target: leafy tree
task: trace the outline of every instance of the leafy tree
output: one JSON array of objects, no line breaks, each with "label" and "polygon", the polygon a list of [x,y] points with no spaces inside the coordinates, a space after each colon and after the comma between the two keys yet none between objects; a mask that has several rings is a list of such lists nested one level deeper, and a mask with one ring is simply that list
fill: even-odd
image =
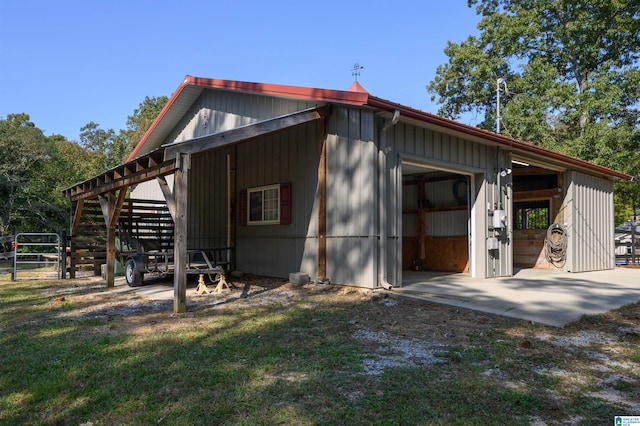
[{"label": "leafy tree", "polygon": [[144,135],[169,99],[165,96],[155,97],[148,97],[148,95],[136,110],[135,108],[133,115],[129,116],[127,120],[127,129],[125,133],[127,140],[127,155],[132,151]]},{"label": "leafy tree", "polygon": [[141,139],[168,100],[165,96],[156,98],[147,96],[132,115],[127,118],[127,130],[120,130],[117,134],[113,129],[105,130],[100,127],[98,123],[90,122],[81,128],[80,139],[80,145],[91,154],[91,168],[94,175],[117,166],[125,161],[129,154]]},{"label": "leafy tree", "polygon": [[44,136],[41,130],[37,129],[27,114],[9,114],[5,120],[0,120],[0,200],[0,234],[7,234],[15,227],[20,226],[20,220],[29,209],[25,202],[28,197],[28,185],[31,177],[33,165],[45,157]]},{"label": "leafy tree", "polygon": [[27,232],[57,232],[68,227],[69,202],[61,196],[62,190],[122,163],[144,134],[167,101],[167,97],[151,98],[147,97],[127,120],[127,129],[116,133],[113,129],[103,130],[96,122],[90,122],[81,128],[80,143],[72,142],[61,135],[46,136],[30,119],[29,115],[24,113],[8,115],[6,119],[0,121],[0,235],[16,231]]},{"label": "leafy tree", "polygon": [[68,204],[61,197],[61,190],[78,180],[88,172],[88,154],[76,144],[68,141],[60,135],[48,137],[30,121],[29,114],[9,114],[6,120],[0,120],[0,202],[0,234],[7,234],[14,231],[33,232],[57,232],[68,225]]},{"label": "leafy tree", "polygon": [[99,124],[92,121],[88,123],[80,129],[80,145],[86,150],[92,154],[92,161],[91,159],[92,168],[96,174],[116,166],[121,163],[124,142],[121,138],[117,137],[113,129],[105,130],[100,128]]},{"label": "leafy tree", "polygon": [[[449,42],[445,51],[450,60],[437,68],[436,76],[426,88],[441,106],[438,113],[454,119],[466,114],[475,114],[483,118],[480,126],[493,131],[496,121],[496,91],[501,89],[500,113],[502,132],[510,136],[635,175],[640,172],[639,135],[640,101],[638,61],[640,57],[640,2],[633,0],[468,0],[469,7],[474,6],[481,19],[478,25],[480,36],[471,36],[459,44]],[[499,77],[507,81],[507,91],[497,85]]]}]

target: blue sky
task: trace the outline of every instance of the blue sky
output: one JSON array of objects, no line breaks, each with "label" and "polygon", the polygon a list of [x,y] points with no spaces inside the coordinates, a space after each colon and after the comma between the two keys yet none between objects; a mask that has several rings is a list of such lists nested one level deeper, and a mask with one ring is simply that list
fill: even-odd
[{"label": "blue sky", "polygon": [[328,0],[321,2],[292,1],[206,0],[195,2],[159,0],[0,0],[0,119],[10,114],[25,112],[46,135],[59,134],[77,141],[80,128],[92,120],[105,129],[124,130],[127,118],[146,96],[170,96],[185,75],[346,90],[354,80],[351,70],[356,62],[362,66],[358,80],[372,95],[430,112],[438,110],[424,87],[434,78],[437,66],[447,61],[443,51],[448,40],[458,43],[476,33],[478,18],[465,0],[435,1],[413,0],[379,1]]}]

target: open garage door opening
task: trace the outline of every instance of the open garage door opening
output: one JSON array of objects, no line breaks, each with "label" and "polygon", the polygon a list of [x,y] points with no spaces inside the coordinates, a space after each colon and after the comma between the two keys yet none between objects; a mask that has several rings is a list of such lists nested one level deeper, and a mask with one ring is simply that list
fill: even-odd
[{"label": "open garage door opening", "polygon": [[549,169],[538,165],[530,164],[521,159],[514,159],[512,160],[513,180],[513,212],[512,216],[513,238],[513,265],[515,269],[531,268],[542,269],[561,269],[564,265],[563,261],[558,262],[548,256],[549,250],[547,246],[549,229],[551,225],[561,225],[565,222],[563,204],[565,193],[563,172]]},{"label": "open garage door opening", "polygon": [[410,279],[417,273],[428,273],[435,275],[456,273],[469,274],[470,266],[469,243],[470,221],[470,177],[462,174],[412,163],[403,163],[402,214],[402,261],[403,277]]}]

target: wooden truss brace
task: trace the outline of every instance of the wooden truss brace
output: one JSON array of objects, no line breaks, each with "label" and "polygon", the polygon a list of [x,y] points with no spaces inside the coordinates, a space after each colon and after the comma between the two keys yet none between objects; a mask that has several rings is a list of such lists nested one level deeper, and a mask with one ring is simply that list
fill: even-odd
[{"label": "wooden truss brace", "polygon": [[172,189],[166,180],[165,176],[161,176],[156,178],[162,192],[166,201],[167,207],[175,225],[176,217],[176,203]]},{"label": "wooden truss brace", "polygon": [[72,223],[71,228],[71,235],[75,235],[75,231],[76,231],[79,225],[84,205],[84,199],[79,199],[76,203],[73,215]]}]

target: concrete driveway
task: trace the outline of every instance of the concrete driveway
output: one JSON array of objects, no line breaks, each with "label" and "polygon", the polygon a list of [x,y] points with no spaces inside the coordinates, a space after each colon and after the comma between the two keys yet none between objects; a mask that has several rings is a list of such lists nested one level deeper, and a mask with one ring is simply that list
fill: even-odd
[{"label": "concrete driveway", "polygon": [[522,269],[512,277],[488,279],[475,279],[463,274],[442,274],[408,271],[403,271],[403,286],[389,291],[393,294],[400,294],[439,303],[507,316],[553,326],[560,327],[579,319],[584,315],[600,314],[624,305],[640,301],[640,269],[618,267],[612,270],[578,273],[562,273],[546,270]]}]

